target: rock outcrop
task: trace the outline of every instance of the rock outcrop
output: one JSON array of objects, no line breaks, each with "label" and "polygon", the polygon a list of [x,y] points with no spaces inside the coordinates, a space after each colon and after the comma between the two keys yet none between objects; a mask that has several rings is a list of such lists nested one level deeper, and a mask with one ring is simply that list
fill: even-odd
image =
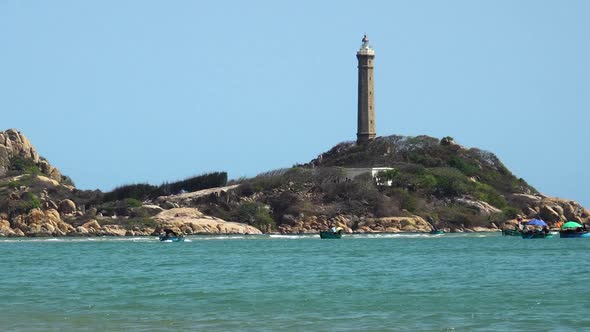
[{"label": "rock outcrop", "polygon": [[[28,214],[19,216],[15,218],[11,225],[13,232],[16,232],[17,229],[21,231],[24,235],[36,237],[39,236],[64,236],[74,231],[74,227],[62,220],[58,211],[51,209],[45,211],[38,209],[31,209]],[[11,236],[17,236],[18,233],[13,233],[9,231],[4,235]]]},{"label": "rock outcrop", "polygon": [[511,199],[522,208],[525,218],[539,218],[547,222],[552,223],[559,221],[575,221],[581,223],[585,223],[590,222],[590,211],[586,209],[576,201],[559,198],[540,195],[513,194]]},{"label": "rock outcrop", "polygon": [[218,218],[207,216],[202,213],[198,210],[194,208],[174,208],[160,213],[153,218],[159,224],[154,232],[159,233],[168,228],[186,234],[261,234],[261,231],[252,226],[235,222],[229,222]]},{"label": "rock outcrop", "polygon": [[62,176],[58,169],[49,164],[47,161],[40,157],[28,139],[20,132],[14,129],[10,129],[0,133],[0,176],[5,176],[10,167],[12,157],[20,157],[30,161],[39,167],[42,173],[55,180],[60,181]]}]

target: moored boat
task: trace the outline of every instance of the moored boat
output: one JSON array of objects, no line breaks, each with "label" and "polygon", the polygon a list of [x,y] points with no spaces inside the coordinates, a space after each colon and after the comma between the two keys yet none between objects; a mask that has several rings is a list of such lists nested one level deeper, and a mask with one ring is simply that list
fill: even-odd
[{"label": "moored boat", "polygon": [[159,240],[163,242],[184,242],[184,237],[182,234],[178,234],[172,230],[170,229],[165,229],[165,235],[163,235],[159,236]]},{"label": "moored boat", "polygon": [[184,242],[184,237],[182,236],[171,236],[165,235],[159,237],[160,241],[167,242]]},{"label": "moored boat", "polygon": [[342,236],[342,228],[340,227],[336,227],[338,228],[333,227],[332,229],[320,231],[320,238],[323,239],[340,239]]},{"label": "moored boat", "polygon": [[560,231],[559,234],[560,234],[560,238],[590,238],[590,232],[576,232]]},{"label": "moored boat", "polygon": [[559,232],[561,238],[590,238],[590,231],[587,230],[586,226],[578,223],[574,221],[569,221],[563,224]]},{"label": "moored boat", "polygon": [[553,234],[540,231],[535,231],[533,232],[526,232],[522,233],[522,238],[525,239],[529,239],[548,238],[552,238],[553,236]]},{"label": "moored boat", "polygon": [[522,232],[518,230],[514,229],[503,229],[502,231],[502,235],[507,236],[521,236],[522,234]]},{"label": "moored boat", "polygon": [[437,230],[432,230],[428,233],[432,235],[444,234],[444,231],[439,229],[435,229]]}]

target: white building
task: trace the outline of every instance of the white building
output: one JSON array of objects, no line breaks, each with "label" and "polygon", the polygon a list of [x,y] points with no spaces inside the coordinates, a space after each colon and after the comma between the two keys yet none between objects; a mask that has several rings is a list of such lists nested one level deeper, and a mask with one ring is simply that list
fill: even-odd
[{"label": "white building", "polygon": [[[395,168],[387,167],[373,167],[371,168],[342,168],[344,175],[346,181],[350,181],[359,176],[365,174],[370,174],[373,179],[375,179],[378,173],[384,171],[392,170]],[[380,185],[392,186],[392,181],[388,179],[387,183],[376,183]]]}]

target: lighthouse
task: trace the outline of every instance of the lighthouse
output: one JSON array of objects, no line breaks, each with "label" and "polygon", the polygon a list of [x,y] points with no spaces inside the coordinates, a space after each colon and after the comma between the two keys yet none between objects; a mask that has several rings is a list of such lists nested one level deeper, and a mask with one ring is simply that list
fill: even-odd
[{"label": "lighthouse", "polygon": [[367,35],[364,35],[361,46],[356,55],[358,60],[358,118],[357,143],[360,144],[372,140],[376,137],[375,122],[374,93],[374,79],[373,74],[375,53],[370,45]]}]

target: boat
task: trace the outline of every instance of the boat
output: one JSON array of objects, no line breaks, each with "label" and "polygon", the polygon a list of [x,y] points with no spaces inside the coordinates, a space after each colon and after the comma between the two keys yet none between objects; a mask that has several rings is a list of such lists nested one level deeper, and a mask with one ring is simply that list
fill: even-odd
[{"label": "boat", "polygon": [[590,231],[586,230],[586,226],[573,221],[568,221],[562,226],[559,232],[561,238],[590,238]]},{"label": "boat", "polygon": [[340,227],[335,228],[333,227],[332,229],[320,231],[320,238],[323,239],[340,239],[342,236],[342,228]]},{"label": "boat", "polygon": [[563,230],[559,232],[560,238],[590,238],[590,232],[586,231],[587,232],[577,232],[565,231]]},{"label": "boat", "polygon": [[521,236],[522,236],[523,239],[528,239],[547,238],[552,238],[553,236],[553,234],[540,231],[534,231],[532,232],[523,232]]},{"label": "boat", "polygon": [[184,240],[185,240],[183,236],[169,236],[165,235],[159,237],[160,241],[167,242],[184,242]]},{"label": "boat", "polygon": [[503,229],[502,231],[502,235],[507,236],[521,236],[522,234],[523,233],[519,230],[513,229]]},{"label": "boat", "polygon": [[434,229],[430,231],[429,234],[434,235],[444,234],[444,231],[439,229],[434,230]]},{"label": "boat", "polygon": [[165,231],[165,235],[163,235],[159,236],[159,240],[163,242],[184,242],[184,238],[185,239],[183,235],[179,235],[173,231],[169,229],[166,229]]}]

